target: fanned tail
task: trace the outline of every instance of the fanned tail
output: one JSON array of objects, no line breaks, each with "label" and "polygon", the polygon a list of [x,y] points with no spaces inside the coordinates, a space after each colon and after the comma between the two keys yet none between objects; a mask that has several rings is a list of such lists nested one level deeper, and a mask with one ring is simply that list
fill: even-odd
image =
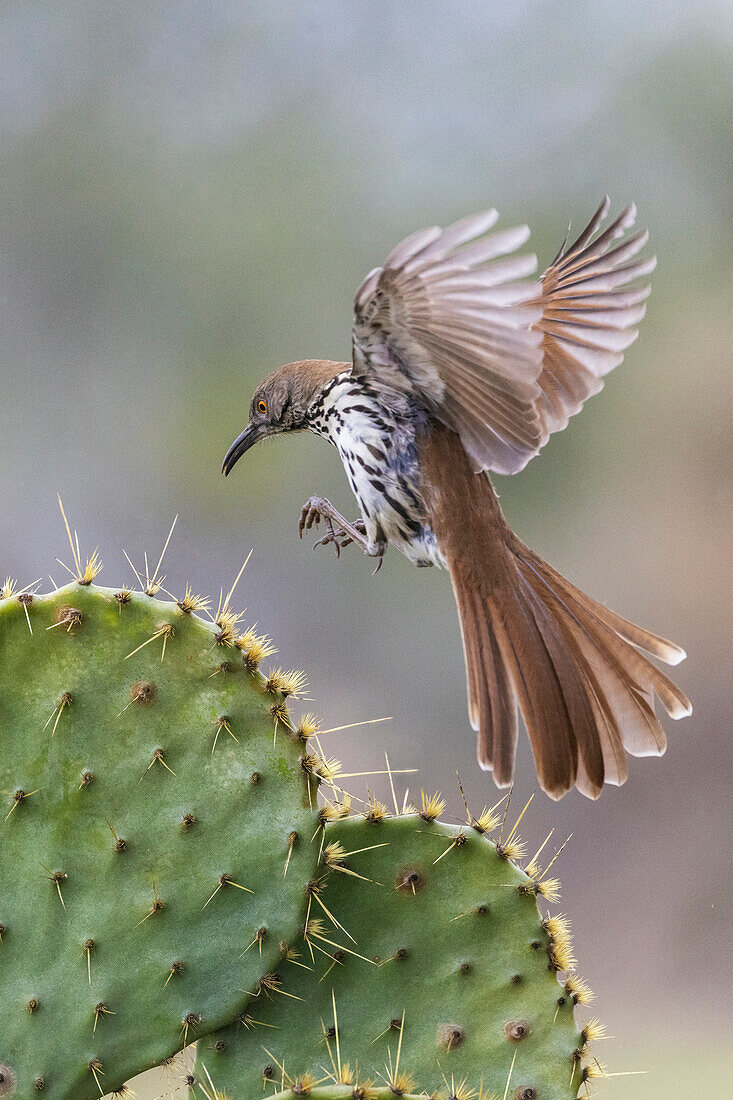
[{"label": "fanned tail", "polygon": [[432,519],[443,555],[450,569],[462,629],[471,721],[478,734],[478,758],[482,767],[492,770],[498,786],[507,786],[513,779],[517,737],[517,713],[520,709],[531,741],[541,786],[553,798],[560,798],[575,785],[587,797],[598,798],[605,783],[620,785],[627,779],[627,753],[634,756],[663,755],[667,739],[655,712],[655,695],[673,719],[689,715],[692,706],[682,691],[650,661],[647,654],[674,665],[686,656],[677,645],[627,621],[584,594],[531,551],[508,529],[488,478],[473,475],[446,432],[438,428],[426,452],[432,490]]}]

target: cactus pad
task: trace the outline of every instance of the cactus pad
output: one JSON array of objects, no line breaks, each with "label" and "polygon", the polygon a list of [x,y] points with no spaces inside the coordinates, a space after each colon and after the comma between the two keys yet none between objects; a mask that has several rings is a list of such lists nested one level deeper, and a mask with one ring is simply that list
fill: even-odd
[{"label": "cactus pad", "polygon": [[268,682],[256,669],[256,655],[235,630],[236,617],[226,612],[210,625],[190,612],[198,601],[162,602],[146,594],[98,587],[81,580],[47,595],[7,595],[0,603],[0,965],[0,1094],[27,1100],[40,1091],[54,1100],[83,1100],[117,1088],[133,1074],[170,1056],[199,1036],[233,1019],[279,956],[279,941],[293,939],[302,923],[303,892],[316,860],[311,780],[298,763],[299,747],[282,732],[287,720],[282,676]]},{"label": "cactus pad", "polygon": [[275,1091],[289,1085],[297,1093],[312,1082],[343,1079],[342,1063],[358,1068],[360,1076],[391,1087],[393,1092],[456,1092],[459,1085],[520,1100],[565,1100],[576,1095],[584,1075],[582,1056],[589,1034],[577,1028],[573,1012],[579,986],[558,983],[558,973],[572,967],[567,929],[561,918],[543,918],[537,907],[538,883],[508,860],[508,850],[469,827],[459,829],[413,814],[385,820],[349,819],[328,824],[320,874],[312,883],[303,954],[292,963],[282,962],[277,969],[278,989],[290,995],[271,998],[261,995],[250,1002],[239,1022],[200,1041],[197,1057],[222,1090],[242,1100],[255,1100],[269,1084]]}]

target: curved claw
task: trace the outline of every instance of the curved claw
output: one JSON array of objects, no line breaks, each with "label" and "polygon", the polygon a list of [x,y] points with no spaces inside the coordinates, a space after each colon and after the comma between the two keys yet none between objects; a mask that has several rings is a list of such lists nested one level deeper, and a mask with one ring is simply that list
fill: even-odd
[{"label": "curved claw", "polygon": [[329,532],[314,543],[314,549],[319,546],[325,546],[331,542],[335,543],[342,549],[353,543],[352,538],[340,529],[336,529],[332,536]]},{"label": "curved claw", "polygon": [[340,557],[340,546],[337,537],[333,534],[328,534],[315,542],[312,548],[315,551],[320,546],[324,546],[333,543],[336,553],[337,558]]},{"label": "curved claw", "polygon": [[299,537],[303,539],[303,532],[312,528],[314,524],[318,527],[321,519],[321,513],[319,507],[320,502],[317,498],[311,497],[302,508],[299,523]]}]

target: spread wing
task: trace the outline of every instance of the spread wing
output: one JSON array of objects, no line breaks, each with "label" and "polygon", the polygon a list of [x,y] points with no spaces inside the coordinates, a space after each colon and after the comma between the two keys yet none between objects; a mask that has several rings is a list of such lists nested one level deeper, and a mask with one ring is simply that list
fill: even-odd
[{"label": "spread wing", "polygon": [[602,234],[597,232],[609,208],[607,198],[572,247],[562,249],[540,282],[526,279],[535,272],[536,257],[516,252],[530,236],[526,226],[490,232],[498,217],[495,209],[463,220],[443,230],[436,227],[413,234],[392,252],[382,267],[370,272],[356,295],[353,337],[353,373],[395,389],[412,391],[443,422],[458,433],[475,471],[518,472],[602,384],[602,376],[623,359],[623,351],[638,335],[632,327],[643,315],[648,287],[623,289],[629,282],[653,269],[654,259],[632,261],[647,239],[643,233],[611,246],[633,222],[636,209],[629,207]]},{"label": "spread wing", "polygon": [[539,403],[539,412],[548,434],[565,428],[569,417],[579,412],[586,399],[603,389],[603,376],[622,362],[625,350],[639,335],[635,327],[645,314],[645,301],[651,290],[648,284],[628,286],[631,282],[654,271],[656,257],[635,258],[648,240],[648,231],[638,232],[619,243],[614,243],[635,223],[636,209],[632,203],[602,232],[598,232],[611,204],[606,196],[585,230],[569,248],[564,245],[542,278],[542,292],[534,302],[542,308],[542,316],[535,326],[542,334],[542,371],[538,379],[542,394]]}]

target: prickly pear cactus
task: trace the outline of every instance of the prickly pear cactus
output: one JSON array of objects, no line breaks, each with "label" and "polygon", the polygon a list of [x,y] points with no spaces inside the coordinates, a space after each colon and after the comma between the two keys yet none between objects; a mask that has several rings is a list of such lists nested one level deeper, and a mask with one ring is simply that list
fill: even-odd
[{"label": "prickly pear cactus", "polygon": [[202,603],[190,594],[178,605],[138,592],[97,587],[83,579],[45,596],[7,593],[0,603],[0,1096],[27,1100],[41,1090],[52,1100],[82,1100],[119,1088],[126,1079],[235,1017],[279,958],[281,941],[293,941],[302,922],[304,892],[319,854],[310,841],[316,827],[312,778],[299,762],[301,747],[287,733],[286,695],[298,686],[297,679],[277,673],[267,681],[255,668],[265,646],[254,635],[238,635],[235,616],[227,609],[210,625],[193,613]]},{"label": "prickly pear cactus", "polygon": [[343,1065],[357,1066],[362,1079],[386,1082],[394,1093],[445,1091],[454,1096],[459,1084],[519,1100],[563,1100],[575,1096],[587,1074],[581,1060],[588,1040],[600,1034],[595,1022],[580,1030],[574,1019],[574,1007],[588,992],[574,977],[559,985],[558,974],[573,967],[566,921],[540,915],[537,895],[554,896],[557,886],[530,866],[533,877],[519,870],[509,857],[517,852],[517,838],[495,845],[481,833],[494,824],[487,814],[468,827],[456,828],[433,820],[443,806],[427,799],[421,813],[387,819],[377,806],[363,818],[332,822],[327,827],[320,871],[312,881],[305,923],[305,943],[300,957],[281,962],[260,995],[250,1001],[237,1023],[199,1042],[197,1057],[221,1090],[242,1100],[255,1100],[268,1087],[308,1093],[314,1081],[355,1082],[354,1074]]}]

